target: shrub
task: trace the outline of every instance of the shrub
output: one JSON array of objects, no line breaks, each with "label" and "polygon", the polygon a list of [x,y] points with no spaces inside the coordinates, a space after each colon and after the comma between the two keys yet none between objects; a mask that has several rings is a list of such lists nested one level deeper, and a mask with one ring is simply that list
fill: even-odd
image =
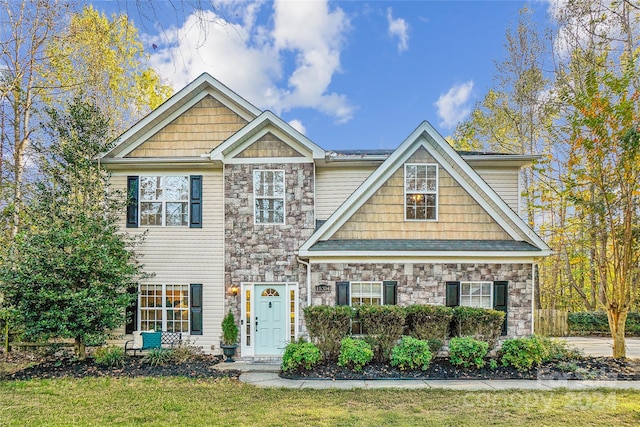
[{"label": "shrub", "polygon": [[436,338],[426,339],[430,350],[433,355],[437,355],[436,354],[442,347],[444,343],[442,340]]},{"label": "shrub", "polygon": [[124,349],[121,347],[111,345],[109,346],[101,347],[96,350],[94,356],[94,360],[97,364],[105,366],[114,367],[120,367],[124,365],[125,355]]},{"label": "shrub", "polygon": [[487,309],[458,306],[453,308],[453,322],[457,336],[464,337],[468,336],[486,342],[492,348],[494,347],[501,334],[505,313],[501,311]]},{"label": "shrub", "polygon": [[234,315],[230,309],[228,313],[224,318],[221,324],[221,326],[223,333],[222,340],[224,345],[232,345],[237,343],[238,339],[238,335],[239,331],[237,325],[236,326]]},{"label": "shrub", "polygon": [[449,342],[449,348],[450,362],[455,365],[461,365],[466,368],[472,366],[479,368],[483,367],[485,363],[484,360],[488,352],[488,344],[483,341],[477,340],[471,337],[454,337]]},{"label": "shrub", "polygon": [[508,339],[502,343],[501,354],[502,366],[512,366],[521,371],[527,370],[539,365],[548,358],[548,354],[549,348],[543,342],[535,337]]},{"label": "shrub", "polygon": [[373,351],[368,343],[363,340],[347,337],[341,340],[340,353],[338,359],[338,365],[349,368],[357,372],[361,372],[364,366],[372,360],[374,355]]},{"label": "shrub", "polygon": [[142,362],[147,363],[153,366],[164,366],[172,362],[173,362],[173,350],[161,348],[152,348],[144,357]]},{"label": "shrub", "polygon": [[312,343],[308,342],[301,341],[289,343],[286,348],[283,355],[281,368],[284,372],[305,370],[309,370],[321,360],[322,356],[318,347]]},{"label": "shrub", "polygon": [[318,347],[326,360],[333,360],[337,359],[340,349],[341,340],[349,335],[351,324],[350,322],[353,316],[353,310],[348,306],[333,306],[318,305],[316,306],[310,306],[304,309],[305,321],[311,339]]},{"label": "shrub", "polygon": [[539,342],[545,349],[543,362],[563,360],[572,360],[580,358],[582,354],[580,350],[574,348],[570,348],[567,342],[561,340],[535,335],[532,337]]},{"label": "shrub", "polygon": [[405,314],[405,310],[401,307],[389,305],[363,305],[358,308],[358,314],[363,327],[366,333],[365,339],[371,346],[374,352],[374,359],[379,362],[384,362],[390,359],[391,352],[402,335],[404,327]]},{"label": "shrub", "polygon": [[413,305],[405,308],[406,316],[407,333],[412,337],[423,340],[437,339],[442,341],[447,339],[449,335],[449,326],[453,317],[453,311],[451,307],[428,305]]},{"label": "shrub", "polygon": [[172,357],[172,361],[176,363],[184,363],[188,361],[199,360],[204,359],[204,353],[202,347],[196,345],[189,340],[185,340],[180,343],[176,348],[171,349]]},{"label": "shrub", "polygon": [[432,358],[432,353],[426,340],[421,340],[408,336],[403,336],[399,344],[393,348],[391,355],[391,365],[399,367],[402,370],[408,370],[418,369],[425,370],[428,368]]},{"label": "shrub", "polygon": [[[610,335],[610,331],[606,312],[602,311],[584,312],[569,313],[568,318],[569,327],[571,335]],[[640,336],[640,312],[634,311],[629,312],[625,326],[625,334],[629,336]]]}]

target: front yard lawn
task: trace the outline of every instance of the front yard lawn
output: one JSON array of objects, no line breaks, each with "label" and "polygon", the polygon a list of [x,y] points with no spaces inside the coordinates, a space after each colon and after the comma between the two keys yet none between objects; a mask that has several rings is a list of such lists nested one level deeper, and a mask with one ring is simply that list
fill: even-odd
[{"label": "front yard lawn", "polygon": [[606,390],[537,392],[527,391],[492,392],[474,392],[430,390],[301,390],[256,388],[231,379],[138,378],[97,378],[18,381],[0,381],[0,426],[49,425],[149,425],[160,426],[191,425],[287,425],[356,425],[457,425],[638,425],[640,421],[640,402],[637,398],[637,391]]}]

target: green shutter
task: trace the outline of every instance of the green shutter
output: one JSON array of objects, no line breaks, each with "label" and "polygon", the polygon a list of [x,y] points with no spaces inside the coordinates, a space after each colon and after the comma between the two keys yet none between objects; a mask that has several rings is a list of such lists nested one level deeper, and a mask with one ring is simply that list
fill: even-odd
[{"label": "green shutter", "polygon": [[127,292],[136,295],[136,298],[132,302],[126,309],[126,319],[125,334],[132,334],[137,328],[138,299],[137,297],[138,291],[138,286],[128,287]]},{"label": "green shutter", "polygon": [[336,282],[336,305],[349,305],[349,282]]},{"label": "green shutter", "polygon": [[383,305],[397,305],[397,281],[383,281]]},{"label": "green shutter", "polygon": [[126,228],[138,228],[138,201],[138,194],[139,176],[127,176],[127,205]]},{"label": "green shutter", "polygon": [[202,284],[190,284],[190,304],[191,326],[190,331],[191,335],[202,335],[203,333],[202,301]]},{"label": "green shutter", "polygon": [[190,178],[190,228],[202,228],[202,175],[191,175]]},{"label": "green shutter", "polygon": [[459,306],[460,286],[460,282],[446,282],[446,306],[450,307]]},{"label": "green shutter", "polygon": [[494,296],[493,294],[494,302],[494,310],[502,311],[505,312],[505,319],[502,327],[502,331],[501,335],[507,335],[507,319],[506,315],[507,311],[508,291],[508,281],[495,281],[493,285],[494,287]]}]

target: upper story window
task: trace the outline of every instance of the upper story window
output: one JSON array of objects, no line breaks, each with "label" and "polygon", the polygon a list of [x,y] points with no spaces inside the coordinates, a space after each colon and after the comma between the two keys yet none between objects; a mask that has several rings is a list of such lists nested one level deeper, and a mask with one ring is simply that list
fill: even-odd
[{"label": "upper story window", "polygon": [[255,170],[253,176],[254,200],[254,215],[256,224],[285,224],[285,188],[284,171],[280,170]]},{"label": "upper story window", "polygon": [[189,176],[140,176],[140,226],[187,226],[189,222]]},{"label": "upper story window", "polygon": [[405,195],[405,220],[437,220],[437,214],[438,168],[436,164],[405,164],[405,177],[404,181]]}]

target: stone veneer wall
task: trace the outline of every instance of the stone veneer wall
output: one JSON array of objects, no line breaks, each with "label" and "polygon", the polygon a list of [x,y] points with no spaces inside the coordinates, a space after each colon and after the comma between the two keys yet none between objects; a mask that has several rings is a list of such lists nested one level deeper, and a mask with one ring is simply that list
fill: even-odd
[{"label": "stone veneer wall", "polygon": [[[508,280],[508,299],[507,328],[508,336],[526,336],[532,333],[533,316],[532,309],[533,286],[532,277],[532,264],[424,264],[412,263],[348,264],[336,263],[334,264],[312,264],[312,305],[335,305],[335,283],[339,281],[374,281],[393,280],[397,281],[397,290],[398,304],[404,306],[415,304],[429,304],[444,305],[446,281],[485,281]],[[314,287],[319,284],[329,285],[331,292],[317,293]]]},{"label": "stone veneer wall", "polygon": [[[275,283],[295,282],[299,284],[298,301],[306,300],[305,267],[297,262],[296,254],[298,249],[311,235],[315,229],[314,206],[314,165],[309,163],[289,163],[285,164],[239,164],[225,165],[224,175],[225,207],[225,296],[227,309],[233,310],[236,320],[240,318],[240,297],[230,297],[228,288],[232,285],[240,286],[241,282],[271,282]],[[286,191],[285,202],[285,225],[254,225],[253,176],[253,170],[284,170]]]}]

